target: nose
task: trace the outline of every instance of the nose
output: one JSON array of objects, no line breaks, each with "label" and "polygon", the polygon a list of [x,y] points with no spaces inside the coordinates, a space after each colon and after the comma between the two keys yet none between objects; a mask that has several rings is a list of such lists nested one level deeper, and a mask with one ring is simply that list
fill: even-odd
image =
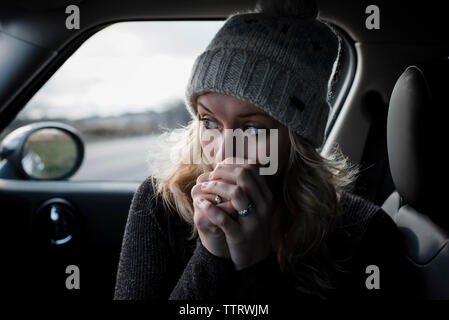
[{"label": "nose", "polygon": [[[229,129],[228,129],[227,130],[223,130],[222,134],[220,135],[219,140],[217,144],[217,148],[215,154],[215,162],[217,163],[222,161],[227,157],[235,155],[236,151],[236,147],[234,143],[233,142],[233,138],[229,131],[233,131]],[[232,151],[232,154],[229,153]]]},{"label": "nose", "polygon": [[237,140],[238,140],[234,135],[239,134],[232,129],[223,130],[223,131],[217,144],[217,148],[214,154],[214,159],[216,163],[223,161],[226,157],[233,157],[246,158],[247,141],[245,140],[244,146],[239,144]]}]

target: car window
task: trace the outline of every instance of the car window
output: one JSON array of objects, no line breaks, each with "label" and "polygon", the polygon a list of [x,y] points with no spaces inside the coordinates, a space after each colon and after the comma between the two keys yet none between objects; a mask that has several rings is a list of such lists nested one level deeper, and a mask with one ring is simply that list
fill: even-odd
[{"label": "car window", "polygon": [[[85,144],[85,155],[83,163],[77,172],[69,180],[134,181],[143,181],[150,173],[147,164],[150,160],[159,135],[166,129],[178,128],[186,124],[191,119],[183,101],[185,87],[195,58],[201,53],[224,22],[220,21],[167,21],[123,22],[114,24],[100,31],[87,40],[61,67],[32,98],[9,126],[1,133],[0,140],[14,129],[33,122],[46,121],[56,121],[69,124],[75,128],[81,136]],[[341,83],[347,78],[340,76]]]}]

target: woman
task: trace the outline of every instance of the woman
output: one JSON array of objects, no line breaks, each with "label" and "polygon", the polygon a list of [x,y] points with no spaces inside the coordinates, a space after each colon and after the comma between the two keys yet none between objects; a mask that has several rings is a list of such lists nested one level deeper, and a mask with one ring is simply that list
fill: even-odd
[{"label": "woman", "polygon": [[[248,299],[259,298],[285,299],[314,297],[327,298],[333,297],[388,296],[396,294],[402,278],[401,242],[395,224],[378,206],[347,191],[357,172],[336,149],[326,158],[320,155],[329,109],[328,97],[331,93],[339,58],[340,38],[330,27],[316,18],[316,6],[308,1],[260,2],[253,12],[232,14],[202,54],[195,61],[186,91],[186,102],[193,119],[185,129],[185,134],[176,153],[177,159],[166,160],[153,170],[154,174],[141,185],[132,202],[125,233],[118,271],[115,299],[216,299],[228,297]],[[232,135],[240,129],[249,139],[239,148]],[[261,174],[261,169],[275,168],[273,174]],[[227,146],[232,146],[233,156],[228,156]],[[263,155],[267,155],[269,162],[263,162]],[[266,139],[250,140],[261,135]]]}]

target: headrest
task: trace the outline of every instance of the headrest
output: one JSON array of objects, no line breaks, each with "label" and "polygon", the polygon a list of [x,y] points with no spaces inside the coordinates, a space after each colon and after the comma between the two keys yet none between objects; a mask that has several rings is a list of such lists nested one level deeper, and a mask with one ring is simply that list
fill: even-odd
[{"label": "headrest", "polygon": [[448,211],[449,199],[449,158],[445,149],[449,146],[449,105],[448,101],[449,87],[448,83],[449,71],[449,59],[425,62],[410,66],[405,70],[396,83],[390,99],[387,127],[387,140],[389,161],[392,177],[396,188],[405,202],[420,212],[429,216],[435,220],[447,220],[449,216],[444,211]]}]

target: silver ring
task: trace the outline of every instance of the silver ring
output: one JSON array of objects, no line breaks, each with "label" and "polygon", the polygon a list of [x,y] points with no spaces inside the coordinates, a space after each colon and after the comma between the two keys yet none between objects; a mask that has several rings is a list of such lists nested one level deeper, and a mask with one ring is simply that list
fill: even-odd
[{"label": "silver ring", "polygon": [[246,209],[241,210],[237,211],[238,215],[242,216],[242,217],[246,216],[249,212],[250,211],[254,208],[254,206],[251,202]]},{"label": "silver ring", "polygon": [[222,202],[222,198],[218,195],[216,195],[215,200],[216,203],[218,204]]}]

